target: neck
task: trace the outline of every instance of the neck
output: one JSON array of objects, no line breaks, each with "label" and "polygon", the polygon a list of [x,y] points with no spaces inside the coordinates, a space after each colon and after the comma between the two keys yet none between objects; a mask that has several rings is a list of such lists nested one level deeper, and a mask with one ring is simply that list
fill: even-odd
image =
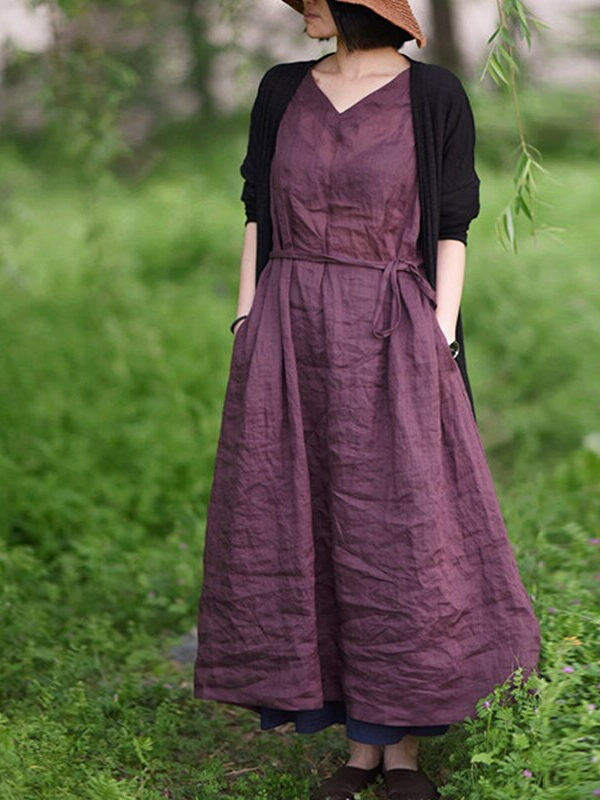
[{"label": "neck", "polygon": [[371,48],[364,50],[348,51],[343,41],[338,38],[337,47],[329,60],[329,71],[349,80],[359,80],[364,77],[376,74],[387,74],[396,73],[410,65],[410,59],[390,46]]}]

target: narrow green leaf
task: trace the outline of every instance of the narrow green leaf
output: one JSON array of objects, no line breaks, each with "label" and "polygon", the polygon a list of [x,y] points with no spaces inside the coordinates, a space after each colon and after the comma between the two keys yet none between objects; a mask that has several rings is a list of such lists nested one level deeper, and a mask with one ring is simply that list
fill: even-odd
[{"label": "narrow green leaf", "polygon": [[491,753],[476,753],[471,756],[470,763],[482,763],[490,765],[496,761]]}]

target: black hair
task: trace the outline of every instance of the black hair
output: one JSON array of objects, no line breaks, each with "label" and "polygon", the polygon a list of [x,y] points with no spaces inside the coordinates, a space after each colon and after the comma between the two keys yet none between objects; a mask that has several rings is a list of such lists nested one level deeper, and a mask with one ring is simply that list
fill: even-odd
[{"label": "black hair", "polygon": [[339,36],[343,41],[348,51],[358,50],[386,46],[391,46],[398,50],[407,41],[414,39],[413,35],[363,5],[339,0],[326,0],[331,11]]}]

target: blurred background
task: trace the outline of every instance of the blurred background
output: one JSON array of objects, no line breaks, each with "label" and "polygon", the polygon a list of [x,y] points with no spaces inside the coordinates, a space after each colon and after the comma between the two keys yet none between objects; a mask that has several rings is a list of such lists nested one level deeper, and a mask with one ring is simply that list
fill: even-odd
[{"label": "blurred background", "polygon": [[[341,730],[298,740],[290,730],[259,736],[253,713],[191,699],[192,666],[205,517],[230,357],[244,219],[239,168],[245,152],[251,104],[262,72],[276,62],[313,58],[335,49],[335,43],[308,40],[301,16],[280,0],[151,0],[0,1],[0,725],[0,790],[3,798],[303,798],[310,764],[326,769],[345,748]],[[402,51],[420,60],[445,64],[460,76],[470,97],[477,127],[476,166],[481,179],[481,214],[471,223],[462,311],[467,355],[479,427],[524,582],[543,626],[543,688],[536,709],[525,695],[484,738],[485,719],[421,746],[425,763],[461,797],[493,798],[494,775],[501,775],[506,797],[585,796],[600,793],[597,742],[600,738],[600,280],[598,268],[600,247],[600,4],[587,0],[532,0],[526,6],[549,27],[534,33],[531,49],[519,38],[518,100],[523,129],[547,172],[536,172],[535,227],[519,216],[516,255],[501,247],[493,224],[513,196],[519,137],[512,97],[482,73],[500,8],[494,0],[413,0],[413,8],[429,41],[422,51],[410,42]],[[550,767],[546,752],[560,740],[561,758]]]}]

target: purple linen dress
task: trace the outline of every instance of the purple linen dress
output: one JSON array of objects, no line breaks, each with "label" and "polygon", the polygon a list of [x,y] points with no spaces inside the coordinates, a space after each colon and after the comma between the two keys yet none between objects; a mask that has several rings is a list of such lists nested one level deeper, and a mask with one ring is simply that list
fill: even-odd
[{"label": "purple linen dress", "polygon": [[255,709],[266,727],[275,711],[313,713],[314,730],[325,712],[335,710],[328,720],[372,725],[386,741],[397,741],[408,727],[418,734],[475,716],[477,702],[521,665],[526,676],[538,666],[540,627],[520,577],[462,377],[435,316],[435,293],[425,277],[418,240],[420,213],[408,69],[340,114],[307,71],[281,119],[271,170],[272,253],[260,277],[249,316],[235,334],[207,517],[193,696]]}]

